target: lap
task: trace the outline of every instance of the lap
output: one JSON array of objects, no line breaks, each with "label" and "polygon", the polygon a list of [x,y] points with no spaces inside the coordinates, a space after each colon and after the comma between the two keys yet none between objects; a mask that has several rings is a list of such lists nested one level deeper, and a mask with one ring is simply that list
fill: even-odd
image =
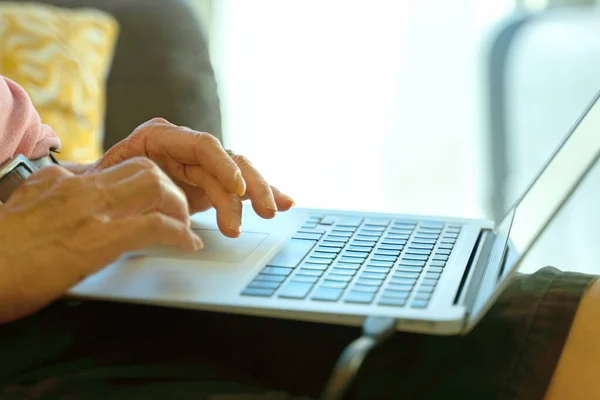
[{"label": "lap", "polygon": [[[0,328],[0,382],[3,386],[0,398],[36,393],[51,397],[69,393],[78,398],[208,398],[216,394],[283,392],[299,396],[317,397],[344,347],[361,333],[357,328],[138,305],[129,305],[104,302],[73,302],[64,300],[56,303],[35,315]],[[444,337],[399,333],[368,356],[349,397],[365,399],[403,398],[411,399],[464,398],[540,398],[551,377],[580,297],[592,278],[570,274],[570,279],[555,269],[546,269],[531,276],[518,276],[477,328],[467,336]],[[562,307],[558,311],[552,301],[553,292],[560,289]]]}]

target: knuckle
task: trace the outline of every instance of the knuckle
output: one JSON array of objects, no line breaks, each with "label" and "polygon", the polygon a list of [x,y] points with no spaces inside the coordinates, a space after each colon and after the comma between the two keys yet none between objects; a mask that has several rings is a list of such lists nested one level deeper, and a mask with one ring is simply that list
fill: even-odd
[{"label": "knuckle", "polygon": [[252,166],[252,164],[248,158],[246,156],[242,155],[236,155],[235,154],[234,159],[238,165],[243,166]]},{"label": "knuckle", "polygon": [[158,174],[158,166],[150,159],[146,157],[136,157],[132,159],[131,158],[130,162],[135,165],[141,170],[149,171],[153,171]]},{"label": "knuckle", "polygon": [[194,133],[198,138],[198,140],[202,141],[207,144],[210,145],[216,145],[220,146],[220,141],[214,136],[208,133],[204,132],[199,132],[195,131]]},{"label": "knuckle", "polygon": [[162,125],[167,124],[171,125],[169,121],[162,117],[154,117],[148,122],[151,124]]}]

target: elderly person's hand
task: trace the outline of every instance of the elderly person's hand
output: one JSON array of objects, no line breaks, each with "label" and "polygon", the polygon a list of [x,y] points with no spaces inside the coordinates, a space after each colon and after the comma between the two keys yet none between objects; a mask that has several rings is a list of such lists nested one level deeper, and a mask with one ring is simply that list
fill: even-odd
[{"label": "elderly person's hand", "polygon": [[277,211],[288,211],[294,204],[293,200],[274,187],[269,185],[262,176],[244,156],[228,154],[214,136],[174,125],[161,118],[156,118],[138,127],[130,136],[113,147],[90,170],[98,171],[134,157],[147,157],[156,163],[186,193],[191,213],[207,210],[212,206],[216,208],[218,225],[223,234],[230,237],[238,237],[241,231],[242,200],[250,198],[254,211],[263,218],[273,218]]},{"label": "elderly person's hand", "polygon": [[0,323],[10,321],[34,312],[59,297],[67,290],[85,277],[112,263],[124,253],[158,245],[175,246],[186,252],[200,249],[202,243],[189,227],[189,212],[185,195],[155,164],[146,158],[133,158],[100,172],[76,175],[58,166],[47,167],[35,173],[15,191],[6,203],[0,207]]}]

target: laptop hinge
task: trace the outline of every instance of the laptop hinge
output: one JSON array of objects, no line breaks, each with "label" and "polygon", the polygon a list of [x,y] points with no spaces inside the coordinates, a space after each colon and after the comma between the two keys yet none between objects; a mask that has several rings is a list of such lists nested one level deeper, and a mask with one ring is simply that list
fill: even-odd
[{"label": "laptop hinge", "polygon": [[462,286],[455,300],[455,304],[464,304],[468,314],[472,308],[479,291],[480,285],[485,274],[490,254],[493,247],[495,235],[491,230],[482,230],[480,234],[473,252],[469,260],[461,285]]}]

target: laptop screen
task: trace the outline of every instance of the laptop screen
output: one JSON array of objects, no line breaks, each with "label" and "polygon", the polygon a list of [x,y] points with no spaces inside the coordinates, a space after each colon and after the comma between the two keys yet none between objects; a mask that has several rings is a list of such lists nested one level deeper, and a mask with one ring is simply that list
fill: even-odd
[{"label": "laptop screen", "polygon": [[600,156],[600,93],[598,93],[562,141],[533,181],[511,208],[497,228],[498,235],[504,240],[508,239],[509,253],[498,275],[499,280],[510,272],[528,252],[534,243],[571,195]]},{"label": "laptop screen", "polygon": [[518,199],[498,225],[492,251],[487,263],[487,270],[467,320],[467,328],[471,329],[500,294],[524,257],[586,175],[591,169],[600,156],[600,91],[553,153],[529,186]]}]

